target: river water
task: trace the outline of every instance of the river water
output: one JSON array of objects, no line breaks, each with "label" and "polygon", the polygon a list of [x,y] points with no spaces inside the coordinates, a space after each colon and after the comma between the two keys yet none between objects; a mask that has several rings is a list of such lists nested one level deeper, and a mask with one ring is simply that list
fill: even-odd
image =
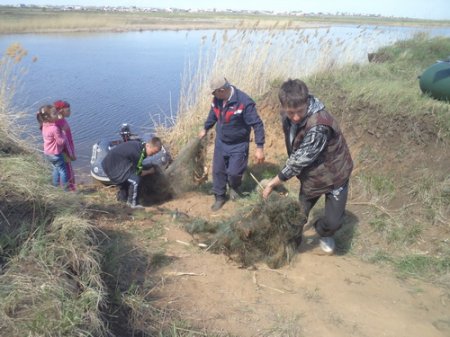
[{"label": "river water", "polygon": [[[19,88],[15,89],[13,108],[18,111],[24,111],[26,115],[22,122],[26,124],[28,133],[39,140],[39,132],[34,116],[39,106],[61,99],[69,101],[72,108],[72,116],[68,119],[74,137],[78,159],[74,164],[78,176],[83,180],[88,179],[90,157],[92,145],[101,138],[118,136],[120,125],[125,122],[130,124],[133,131],[144,137],[152,133],[155,121],[164,122],[168,117],[177,115],[181,87],[190,79],[186,75],[186,67],[196,63],[201,51],[213,47],[215,41],[223,39],[224,35],[240,34],[236,31],[196,30],[156,31],[113,33],[27,34],[0,36],[0,55],[4,53],[8,46],[17,42],[29,53],[20,66],[26,70]],[[374,52],[378,48],[412,36],[419,31],[425,31],[432,36],[450,36],[450,28],[433,29],[396,27],[337,26],[329,28],[302,30],[303,39],[308,41],[308,49],[293,51],[301,55],[302,66],[314,71],[315,60],[321,52],[320,46],[325,36],[330,40],[340,44],[351,43],[352,60],[339,54],[334,56],[336,62],[367,62],[367,52]],[[258,41],[258,37],[273,36],[273,45],[281,49],[285,38],[294,38],[300,34],[298,30],[285,32],[282,39],[267,31],[252,31],[247,33],[257,37],[251,41]],[[238,47],[251,49],[256,47],[248,44]],[[39,142],[35,148],[42,148]]]}]

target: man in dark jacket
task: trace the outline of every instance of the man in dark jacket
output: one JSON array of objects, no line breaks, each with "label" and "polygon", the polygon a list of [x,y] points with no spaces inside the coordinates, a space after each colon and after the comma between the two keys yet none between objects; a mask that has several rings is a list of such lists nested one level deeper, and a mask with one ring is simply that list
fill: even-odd
[{"label": "man in dark jacket", "polygon": [[[325,215],[313,224],[320,237],[320,247],[327,253],[334,253],[335,243],[332,236],[342,226],[347,198],[349,180],[353,166],[352,158],[344,137],[335,118],[325,110],[325,106],[316,98],[310,94],[305,83],[298,79],[294,80],[290,79],[282,84],[279,93],[279,98],[282,109],[282,122],[286,146],[289,157],[284,167],[266,186],[262,195],[266,199],[275,187],[295,176],[301,181],[299,199],[307,218],[311,209],[316,203],[321,195],[325,195]],[[301,235],[295,241],[299,245],[301,241]],[[301,233],[304,224],[299,224]]]},{"label": "man in dark jacket", "polygon": [[161,150],[162,146],[161,140],[157,137],[154,137],[146,143],[132,140],[119,144],[111,149],[102,161],[102,168],[113,184],[119,185],[120,189],[119,193],[124,195],[128,205],[133,208],[143,208],[138,203],[138,188],[142,176],[154,173],[154,168],[143,170],[143,162],[146,157],[156,154]]},{"label": "man in dark jacket", "polygon": [[213,192],[215,196],[215,201],[212,207],[212,211],[217,211],[223,206],[226,201],[227,183],[230,189],[229,193],[230,199],[237,199],[240,194],[239,188],[242,182],[242,177],[248,165],[248,157],[251,128],[254,130],[256,147],[255,155],[257,163],[262,163],[264,160],[264,153],[263,149],[265,140],[264,125],[256,110],[255,103],[249,96],[229,83],[224,77],[220,77],[211,81],[211,87],[213,98],[212,105],[204,125],[204,129],[200,131],[199,136],[202,139],[212,127],[216,124],[216,135],[213,162]]}]

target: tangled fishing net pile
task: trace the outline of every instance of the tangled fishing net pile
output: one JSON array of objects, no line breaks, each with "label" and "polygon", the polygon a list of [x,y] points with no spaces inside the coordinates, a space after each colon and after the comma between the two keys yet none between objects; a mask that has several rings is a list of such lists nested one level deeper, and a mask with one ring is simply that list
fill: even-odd
[{"label": "tangled fishing net pile", "polygon": [[245,268],[259,262],[264,262],[271,268],[278,268],[288,263],[291,259],[301,240],[301,234],[303,226],[306,222],[306,218],[300,206],[299,202],[290,198],[274,194],[266,201],[261,200],[258,204],[241,210],[226,220],[214,223],[203,220],[198,220],[185,224],[185,229],[199,242],[206,244],[208,251],[225,254],[233,260],[239,263]]},{"label": "tangled fishing net pile", "polygon": [[148,175],[143,177],[141,187],[141,197],[143,204],[151,204],[165,201],[175,197],[185,192],[192,191],[201,183],[207,179],[207,171],[205,167],[206,148],[205,141],[195,138],[182,148],[175,159],[165,171],[157,167],[155,174]]}]

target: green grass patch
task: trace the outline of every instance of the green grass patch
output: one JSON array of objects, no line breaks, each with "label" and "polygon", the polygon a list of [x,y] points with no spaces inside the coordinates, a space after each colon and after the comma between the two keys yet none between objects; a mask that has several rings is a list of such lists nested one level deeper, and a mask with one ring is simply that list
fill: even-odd
[{"label": "green grass patch", "polygon": [[393,257],[382,250],[378,250],[371,256],[370,256],[368,260],[373,263],[392,263],[393,261]]},{"label": "green grass patch", "polygon": [[411,255],[400,258],[396,260],[394,264],[397,270],[403,275],[432,279],[438,275],[442,275],[450,271],[450,257],[442,258],[438,258],[430,256],[418,255]]},{"label": "green grass patch", "polygon": [[368,172],[359,175],[361,182],[366,187],[368,195],[373,195],[383,197],[388,197],[388,198],[393,196],[395,191],[395,185],[393,179],[385,175],[379,174],[371,174]]},{"label": "green grass patch", "polygon": [[388,230],[387,239],[388,244],[404,244],[402,243],[410,244],[415,243],[420,235],[423,231],[423,227],[421,225],[413,223],[414,224],[406,224],[401,227],[395,227],[395,226]]}]

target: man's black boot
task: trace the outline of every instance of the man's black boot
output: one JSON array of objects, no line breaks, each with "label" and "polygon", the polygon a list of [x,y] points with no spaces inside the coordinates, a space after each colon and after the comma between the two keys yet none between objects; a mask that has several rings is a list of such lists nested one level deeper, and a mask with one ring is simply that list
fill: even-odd
[{"label": "man's black boot", "polygon": [[234,188],[230,187],[229,192],[230,199],[234,201],[242,197],[242,193],[241,193],[239,188]]},{"label": "man's black boot", "polygon": [[215,201],[213,205],[211,206],[211,210],[213,211],[217,211],[225,204],[226,200],[225,196],[217,196],[216,194],[215,199]]}]

